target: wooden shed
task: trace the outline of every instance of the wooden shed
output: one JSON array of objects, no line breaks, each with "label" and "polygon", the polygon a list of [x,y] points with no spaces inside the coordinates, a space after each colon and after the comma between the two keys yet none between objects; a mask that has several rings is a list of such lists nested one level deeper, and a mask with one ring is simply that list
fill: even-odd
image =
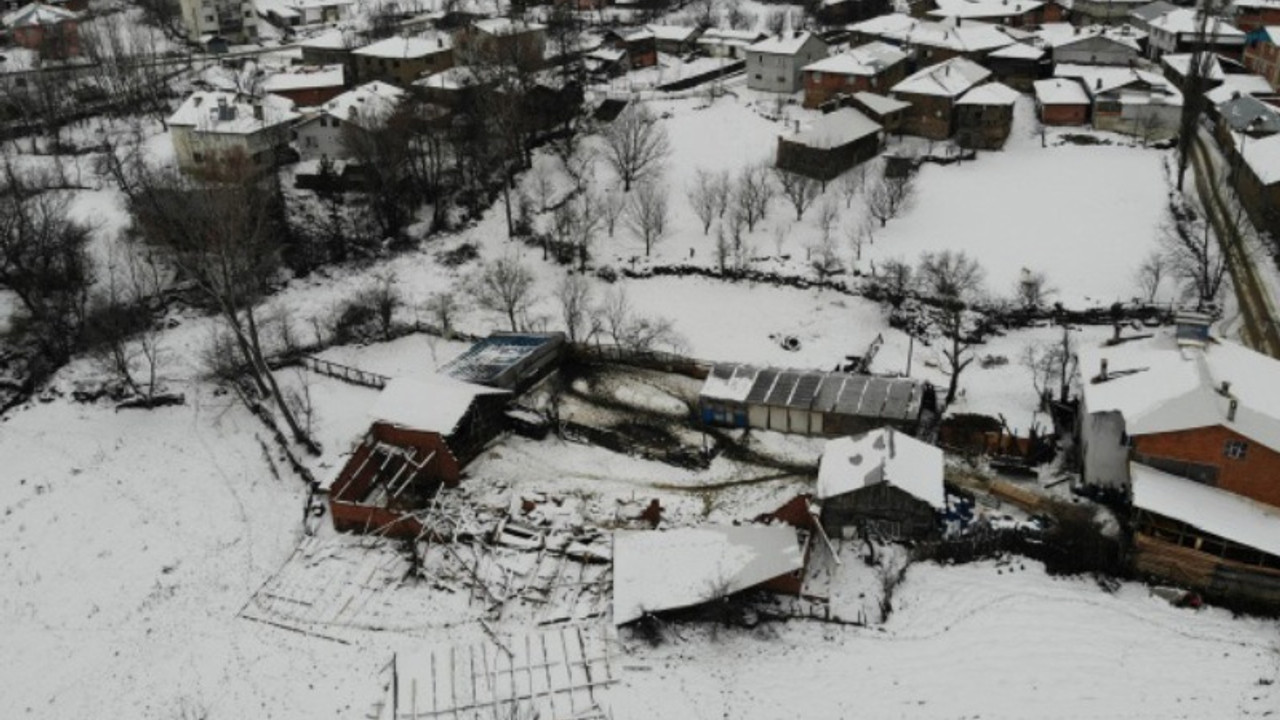
[{"label": "wooden shed", "polygon": [[937,514],[945,509],[944,456],[940,449],[891,428],[883,428],[851,437],[838,438],[827,443],[820,464],[816,495],[821,504],[820,519],[825,532],[832,537],[874,536],[895,539],[928,537],[938,532]]},{"label": "wooden shed", "polygon": [[764,429],[790,433],[823,436],[845,435],[891,425],[910,432],[918,426],[922,411],[936,409],[936,397],[932,386],[922,381],[908,378],[888,378],[847,373],[763,368],[734,364],[718,364],[709,375],[699,397],[700,416],[705,424]]},{"label": "wooden shed", "polygon": [[844,108],[819,117],[808,130],[786,137],[779,137],[776,161],[777,168],[825,182],[832,180],[858,164],[874,157],[879,151],[883,135],[881,126],[853,108]]}]

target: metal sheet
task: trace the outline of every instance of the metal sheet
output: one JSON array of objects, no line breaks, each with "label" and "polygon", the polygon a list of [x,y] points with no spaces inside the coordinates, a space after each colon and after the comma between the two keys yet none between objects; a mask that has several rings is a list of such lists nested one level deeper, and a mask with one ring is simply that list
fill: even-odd
[{"label": "metal sheet", "polygon": [[807,410],[812,406],[822,381],[823,373],[806,373],[799,378],[788,405],[793,408]]},{"label": "metal sheet", "polygon": [[766,398],[773,386],[778,376],[778,371],[771,369],[762,369],[758,375],[745,401],[749,404],[764,404]]},{"label": "metal sheet", "polygon": [[864,376],[850,376],[846,380],[835,407],[834,412],[846,415],[857,415],[861,402],[861,398],[868,384],[868,378]]},{"label": "metal sheet", "polygon": [[811,408],[816,411],[826,413],[834,410],[847,376],[840,373],[831,373],[824,375],[815,402]]},{"label": "metal sheet", "polygon": [[799,374],[792,372],[783,372],[779,376],[773,388],[767,397],[765,403],[771,406],[777,406],[784,407],[788,406],[789,400],[799,378]]},{"label": "metal sheet", "polygon": [[888,395],[890,385],[890,381],[882,378],[871,378],[862,398],[857,414],[864,417],[882,417],[884,405]]},{"label": "metal sheet", "polygon": [[891,382],[887,399],[883,411],[883,417],[891,419],[902,419],[906,418],[915,383],[909,380],[896,380]]},{"label": "metal sheet", "polygon": [[735,364],[717,364],[712,367],[711,375],[719,379],[727,380],[733,377],[739,366]]}]

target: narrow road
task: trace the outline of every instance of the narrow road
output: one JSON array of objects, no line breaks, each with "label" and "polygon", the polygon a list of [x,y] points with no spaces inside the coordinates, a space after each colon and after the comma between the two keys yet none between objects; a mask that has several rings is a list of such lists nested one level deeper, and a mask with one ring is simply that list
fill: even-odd
[{"label": "narrow road", "polygon": [[1193,163],[1197,191],[1225,255],[1243,320],[1243,339],[1249,347],[1275,358],[1280,358],[1280,332],[1275,309],[1266,286],[1260,279],[1240,230],[1240,224],[1251,222],[1246,216],[1237,216],[1222,196],[1215,166],[1210,157],[1203,133],[1197,135],[1194,146]]}]

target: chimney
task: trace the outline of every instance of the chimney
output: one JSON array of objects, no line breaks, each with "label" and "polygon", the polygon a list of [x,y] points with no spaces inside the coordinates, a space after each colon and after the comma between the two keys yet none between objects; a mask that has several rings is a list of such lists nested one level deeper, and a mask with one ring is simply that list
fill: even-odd
[{"label": "chimney", "polygon": [[1120,339],[1121,331],[1121,325],[1118,323],[1113,326],[1113,343],[1118,343]]},{"label": "chimney", "polygon": [[1104,381],[1108,379],[1108,362],[1106,358],[1101,359],[1100,368],[1099,380]]},{"label": "chimney", "polygon": [[1203,347],[1209,343],[1209,328],[1212,322],[1212,317],[1205,313],[1187,311],[1177,312],[1175,319],[1175,336],[1180,347]]},{"label": "chimney", "polygon": [[253,115],[256,120],[260,121],[264,120],[264,112],[263,107],[260,101],[253,101]]},{"label": "chimney", "polygon": [[1230,384],[1229,380],[1221,382],[1219,391],[1222,395],[1230,397]]},{"label": "chimney", "polygon": [[1228,407],[1227,420],[1234,423],[1238,406],[1238,402],[1235,398],[1231,398]]}]

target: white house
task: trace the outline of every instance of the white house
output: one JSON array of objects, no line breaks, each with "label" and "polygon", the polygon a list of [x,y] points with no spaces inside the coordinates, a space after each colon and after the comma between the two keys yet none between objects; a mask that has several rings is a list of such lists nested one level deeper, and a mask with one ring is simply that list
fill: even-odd
[{"label": "white house", "polygon": [[1079,80],[1091,98],[1093,126],[1098,129],[1144,136],[1147,140],[1175,136],[1181,115],[1182,95],[1168,79],[1156,73],[1128,68],[1063,64],[1055,67],[1055,76]]},{"label": "white house", "polygon": [[373,81],[357,87],[338,96],[323,105],[319,112],[307,118],[294,128],[294,142],[303,160],[323,158],[338,159],[348,157],[344,137],[348,132],[366,130],[383,122],[392,114],[405,95],[405,90],[381,81]]},{"label": "white house", "polygon": [[[1150,21],[1149,26],[1150,34],[1148,52],[1152,58],[1158,58],[1163,54],[1187,51],[1194,48],[1201,28],[1200,15],[1194,8],[1178,8]],[[1239,51],[1245,44],[1246,34],[1226,20],[1219,18],[1209,18],[1204,27],[1207,45],[1213,48],[1228,51]]]},{"label": "white house", "polygon": [[802,68],[828,56],[829,50],[827,43],[815,34],[805,31],[793,31],[787,28],[781,36],[765,39],[746,48],[747,88],[768,92],[793,93],[801,88]]},{"label": "white house", "polygon": [[275,167],[279,151],[288,146],[290,126],[299,116],[290,100],[269,94],[256,98],[232,92],[218,91],[193,92],[168,120],[179,167],[185,172],[198,173],[220,159],[238,153],[248,159],[255,169],[265,171]]}]

